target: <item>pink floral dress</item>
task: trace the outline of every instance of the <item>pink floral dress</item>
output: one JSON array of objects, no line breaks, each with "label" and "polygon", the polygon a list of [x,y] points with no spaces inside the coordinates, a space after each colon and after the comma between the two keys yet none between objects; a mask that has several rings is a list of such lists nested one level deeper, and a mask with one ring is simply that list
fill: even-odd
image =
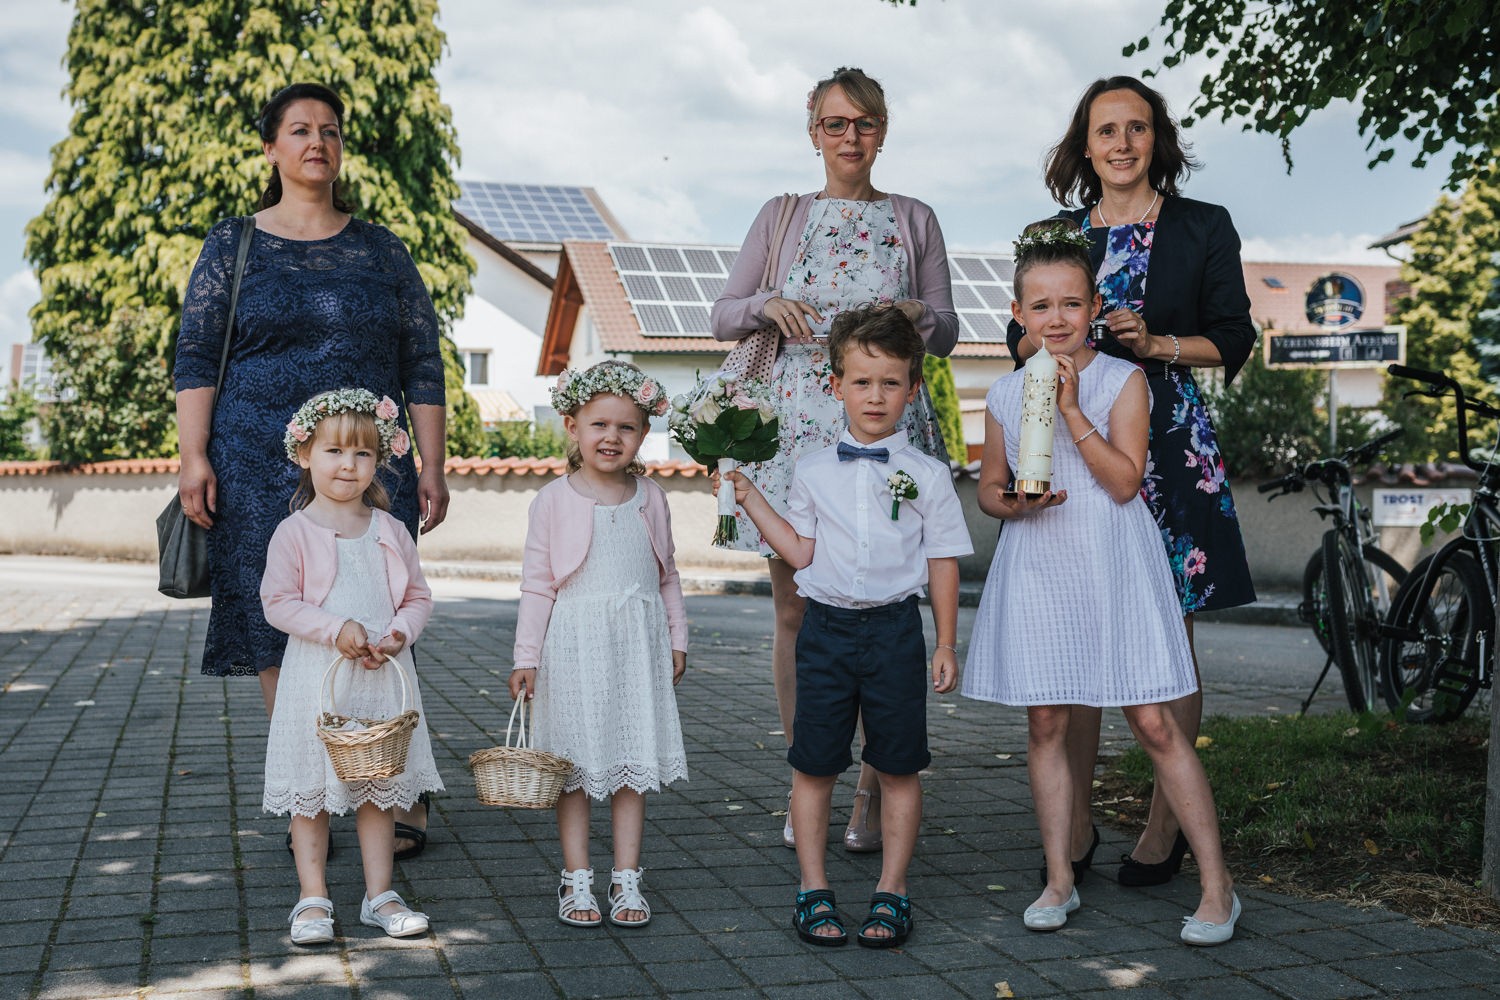
[{"label": "pink floral dress", "polygon": [[[869,202],[828,198],[814,199],[782,296],[814,305],[824,322],[810,324],[819,338],[825,338],[834,317],[843,310],[908,298],[908,255],[890,199]],[[848,423],[842,403],[832,395],[830,361],[824,340],[807,344],[785,343],[772,371],[780,426],[780,448],[772,460],[742,467],[777,512],[784,515],[795,463],[801,456],[835,444]],[[932,403],[925,387],[908,407],[898,426],[907,428],[913,446],[946,462],[948,457],[939,432]],[[735,511],[740,539],[729,547],[769,556],[773,554],[741,507]]]}]

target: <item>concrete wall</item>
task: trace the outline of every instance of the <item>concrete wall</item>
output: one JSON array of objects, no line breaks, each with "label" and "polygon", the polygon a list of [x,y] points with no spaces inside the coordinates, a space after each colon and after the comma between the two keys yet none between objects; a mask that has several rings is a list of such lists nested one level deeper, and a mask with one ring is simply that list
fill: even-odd
[{"label": "concrete wall", "polygon": [[[0,475],[0,553],[65,554],[148,560],[156,558],[154,520],[176,489],[174,473],[89,474],[58,472],[39,475]],[[514,475],[451,475],[452,502],[447,523],[421,540],[421,552],[427,559],[519,562],[523,550],[526,510],[546,476]],[[1308,492],[1269,503],[1245,483],[1236,495],[1254,579],[1260,588],[1299,587],[1304,565],[1321,540],[1326,525],[1312,511]],[[683,566],[754,570],[764,564],[755,555],[722,551],[709,545],[717,514],[706,478],[659,477],[671,503],[679,561]],[[966,474],[957,483],[977,553],[960,564],[964,579],[982,580],[987,572],[997,535],[997,524],[978,511],[975,480]],[[1381,546],[1409,567],[1419,556],[1420,542],[1417,528],[1385,528],[1381,536]],[[1362,487],[1362,500],[1369,501],[1369,487]],[[1470,481],[1434,485],[1472,486]]]}]

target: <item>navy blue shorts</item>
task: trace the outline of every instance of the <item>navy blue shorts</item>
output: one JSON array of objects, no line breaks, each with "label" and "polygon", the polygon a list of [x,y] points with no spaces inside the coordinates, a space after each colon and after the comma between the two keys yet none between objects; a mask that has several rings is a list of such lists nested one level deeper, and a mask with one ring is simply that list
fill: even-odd
[{"label": "navy blue shorts", "polygon": [[894,775],[916,774],[931,762],[925,722],[925,699],[929,681],[926,645],[916,596],[900,602],[868,609],[841,609],[809,600],[796,645],[796,710],[792,745],[787,760],[795,770],[814,776],[838,775],[852,764],[850,749],[858,718],[862,715],[865,741],[861,759],[878,771]]}]

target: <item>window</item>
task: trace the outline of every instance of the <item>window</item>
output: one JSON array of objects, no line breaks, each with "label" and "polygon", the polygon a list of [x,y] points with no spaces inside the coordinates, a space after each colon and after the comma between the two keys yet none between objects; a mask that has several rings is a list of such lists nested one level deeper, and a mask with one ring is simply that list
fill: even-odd
[{"label": "window", "polygon": [[490,351],[466,351],[464,355],[466,374],[466,386],[489,386],[489,376],[488,372]]}]

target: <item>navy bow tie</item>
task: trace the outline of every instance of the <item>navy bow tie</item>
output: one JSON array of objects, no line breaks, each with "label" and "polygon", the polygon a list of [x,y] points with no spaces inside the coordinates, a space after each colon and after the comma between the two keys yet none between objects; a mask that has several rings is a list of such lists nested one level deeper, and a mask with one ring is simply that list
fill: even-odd
[{"label": "navy bow tie", "polygon": [[886,447],[869,448],[852,445],[846,442],[840,441],[837,446],[837,455],[840,462],[846,462],[862,458],[884,463],[889,461],[889,451]]}]

